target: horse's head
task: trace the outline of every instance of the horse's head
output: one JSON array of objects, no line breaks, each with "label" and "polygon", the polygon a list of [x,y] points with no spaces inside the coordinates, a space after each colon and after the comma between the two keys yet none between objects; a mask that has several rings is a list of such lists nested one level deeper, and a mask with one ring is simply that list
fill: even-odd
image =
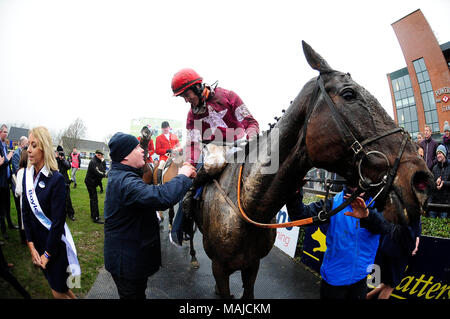
[{"label": "horse's head", "polygon": [[150,138],[153,134],[153,129],[152,131],[149,125],[147,125],[143,127],[140,132],[142,137],[147,140],[151,139]]},{"label": "horse's head", "polygon": [[416,146],[411,140],[409,134],[398,127],[375,98],[365,89],[354,81],[350,75],[332,69],[325,60],[303,41],[303,49],[307,60],[311,67],[320,72],[320,76],[308,82],[304,90],[309,93],[308,106],[304,113],[306,132],[304,147],[312,165],[335,172],[346,178],[349,184],[362,187],[373,196],[381,194],[375,201],[379,209],[383,209],[384,215],[390,221],[401,223],[418,218],[433,186],[433,178],[424,161],[418,154]]}]

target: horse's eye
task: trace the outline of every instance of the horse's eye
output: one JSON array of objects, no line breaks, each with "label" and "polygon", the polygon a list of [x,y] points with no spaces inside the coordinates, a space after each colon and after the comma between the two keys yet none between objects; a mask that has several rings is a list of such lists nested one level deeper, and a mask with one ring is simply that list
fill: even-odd
[{"label": "horse's eye", "polygon": [[341,95],[345,100],[349,101],[355,98],[356,96],[355,92],[351,89],[345,89],[341,94]]}]

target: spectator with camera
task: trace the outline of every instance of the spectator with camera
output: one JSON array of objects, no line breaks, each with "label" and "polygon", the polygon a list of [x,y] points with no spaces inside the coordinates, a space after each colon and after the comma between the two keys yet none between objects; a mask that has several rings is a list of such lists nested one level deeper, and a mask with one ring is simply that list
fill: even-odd
[{"label": "spectator with camera", "polygon": [[[97,150],[96,153],[99,152],[100,156],[101,163],[99,166],[99,170],[103,173],[105,174],[105,178],[107,176],[106,171],[106,162],[104,156],[104,154],[99,150]],[[104,192],[103,188],[102,179],[103,177],[98,179],[98,185],[100,189],[100,192],[98,193],[102,193]]]},{"label": "spectator with camera", "polygon": [[65,154],[62,146],[58,145],[55,154],[56,152],[56,158],[59,172],[63,175],[65,183],[66,197],[66,213],[69,219],[73,221],[75,220],[74,211],[70,195],[70,180],[67,172],[70,168],[71,166],[68,160],[65,159]]}]

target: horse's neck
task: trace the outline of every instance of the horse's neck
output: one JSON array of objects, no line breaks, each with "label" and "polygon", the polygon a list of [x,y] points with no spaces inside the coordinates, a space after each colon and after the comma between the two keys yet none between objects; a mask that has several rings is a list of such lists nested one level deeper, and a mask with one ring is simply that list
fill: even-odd
[{"label": "horse's neck", "polygon": [[[300,110],[298,103],[294,101],[293,105],[287,110],[285,114],[271,131],[267,138],[262,138],[258,146],[259,150],[271,149],[270,156],[264,157],[259,157],[257,162],[244,165],[244,174],[242,192],[242,204],[248,215],[262,222],[268,222],[284,204],[287,198],[298,186],[302,178],[310,168],[307,157],[302,150],[301,135],[304,118],[303,114],[305,110]],[[249,156],[251,159],[251,150]]]},{"label": "horse's neck", "polygon": [[140,144],[144,151],[144,159],[146,160],[148,152],[148,146],[150,139],[147,139],[143,137],[141,137],[141,139]]}]

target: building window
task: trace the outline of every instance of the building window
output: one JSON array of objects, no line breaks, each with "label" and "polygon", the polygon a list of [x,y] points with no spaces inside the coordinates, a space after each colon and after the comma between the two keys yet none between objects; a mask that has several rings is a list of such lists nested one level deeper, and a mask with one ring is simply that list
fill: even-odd
[{"label": "building window", "polygon": [[436,103],[434,98],[434,94],[428,72],[423,58],[413,61],[413,63],[417,77],[422,99],[426,124],[431,126],[433,132],[440,132]]},{"label": "building window", "polygon": [[391,78],[395,101],[398,123],[398,125],[406,129],[412,136],[414,139],[419,131],[417,112],[416,105],[413,91],[409,74],[407,74],[394,79]]}]

